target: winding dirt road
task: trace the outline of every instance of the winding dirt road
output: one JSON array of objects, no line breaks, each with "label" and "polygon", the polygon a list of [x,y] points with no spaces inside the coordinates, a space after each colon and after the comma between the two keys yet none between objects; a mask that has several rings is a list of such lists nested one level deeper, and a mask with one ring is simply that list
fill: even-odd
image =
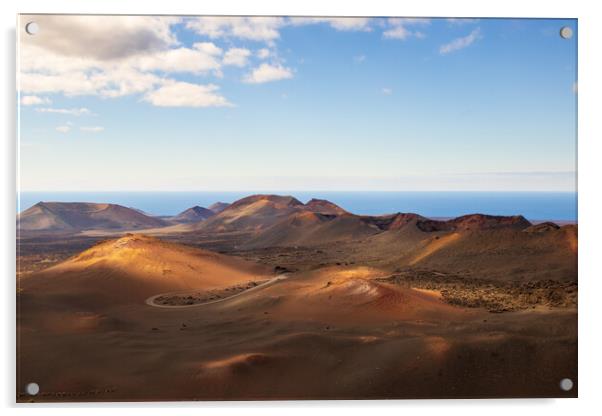
[{"label": "winding dirt road", "polygon": [[161,308],[166,308],[170,309],[175,308],[189,308],[209,305],[227,301],[240,296],[244,294],[264,288],[277,282],[288,278],[287,275],[282,274],[252,288],[244,290],[231,296],[206,302],[189,305],[164,305],[155,303],[156,299],[162,296],[179,295],[185,295],[188,293],[198,292],[198,290],[187,292],[171,292],[154,295],[146,299],[145,303],[150,306]]}]

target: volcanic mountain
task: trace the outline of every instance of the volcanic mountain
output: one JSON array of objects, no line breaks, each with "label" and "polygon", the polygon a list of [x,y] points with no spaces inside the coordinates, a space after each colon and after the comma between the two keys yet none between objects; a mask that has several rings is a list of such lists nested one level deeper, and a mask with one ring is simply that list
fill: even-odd
[{"label": "volcanic mountain", "polygon": [[[200,230],[207,232],[250,231],[259,232],[275,225],[283,221],[296,221],[294,215],[302,213],[312,213],[329,216],[352,215],[334,203],[325,200],[313,199],[306,204],[291,196],[271,195],[263,195],[259,194],[243,198],[225,207],[221,205],[210,209],[214,210],[223,207],[222,211],[197,227]],[[314,217],[314,219],[326,220],[326,217]],[[307,216],[305,220],[311,217]]]},{"label": "volcanic mountain", "polygon": [[179,223],[192,223],[202,221],[207,219],[215,214],[215,212],[209,209],[202,207],[198,206],[194,206],[169,219],[170,222]]},{"label": "volcanic mountain", "polygon": [[215,202],[207,208],[215,213],[218,213],[222,211],[230,205],[229,203],[219,202]]},{"label": "volcanic mountain", "polygon": [[266,195],[253,195],[236,201],[219,213],[198,225],[197,229],[207,232],[242,231],[258,231],[273,225],[293,213],[300,211],[304,209],[304,204],[292,196]]},{"label": "volcanic mountain", "polygon": [[33,291],[47,295],[71,297],[98,303],[142,302],[149,296],[165,292],[196,290],[204,290],[272,277],[267,268],[244,260],[204,250],[167,242],[151,237],[135,234],[128,234],[121,238],[102,242],[59,264],[34,274],[23,277],[20,281],[20,289],[25,293]]},{"label": "volcanic mountain", "polygon": [[409,226],[417,228],[422,231],[427,232],[450,231],[475,231],[491,229],[508,229],[523,230],[533,225],[522,216],[496,216],[480,214],[471,214],[454,218],[446,221],[430,219],[414,213],[397,213],[397,214],[381,216],[363,216],[366,221],[378,226],[381,230],[399,230]]},{"label": "volcanic mountain", "polygon": [[559,230],[560,226],[552,222],[544,222],[534,225],[530,226],[523,230],[524,232],[533,233],[540,233],[547,232],[555,230]]},{"label": "volcanic mountain", "polygon": [[540,279],[574,280],[577,275],[576,251],[577,247],[577,227],[573,225],[554,227],[550,225],[525,227],[525,220],[520,217],[499,217],[496,221],[487,215],[484,222],[463,221],[464,217],[448,221],[419,220],[411,222],[401,228],[388,230],[367,238],[360,243],[356,243],[357,249],[365,252],[364,257],[370,257],[377,252],[383,264],[395,265],[395,267],[414,267],[458,273],[469,271],[474,277],[505,280]]},{"label": "volcanic mountain", "polygon": [[479,214],[470,214],[447,221],[447,224],[451,225],[452,228],[458,230],[473,230],[496,229],[500,229],[504,228],[509,229],[522,230],[532,225],[532,224],[521,215],[513,216],[498,216]]},{"label": "volcanic mountain", "polygon": [[307,246],[338,241],[357,239],[373,235],[381,231],[378,227],[365,221],[362,217],[349,214],[339,215],[330,215],[317,213],[309,211],[300,211],[289,215],[277,223],[260,232],[257,236],[243,245],[244,249],[282,246]]},{"label": "volcanic mountain", "polygon": [[305,209],[317,213],[322,214],[326,214],[339,215],[348,214],[348,212],[342,208],[335,204],[329,201],[321,199],[314,199],[309,200],[305,205]]},{"label": "volcanic mountain", "polygon": [[146,215],[134,209],[124,207],[120,205],[103,203],[40,202],[19,214],[17,218],[17,229],[24,231],[53,231],[74,232],[93,229],[108,229],[112,230],[121,229],[140,229],[166,226],[167,222],[161,219]]}]

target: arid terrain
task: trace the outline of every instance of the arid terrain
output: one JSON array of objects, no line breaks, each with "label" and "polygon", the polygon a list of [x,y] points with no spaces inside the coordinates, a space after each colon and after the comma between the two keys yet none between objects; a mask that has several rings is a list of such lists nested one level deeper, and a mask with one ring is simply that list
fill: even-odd
[{"label": "arid terrain", "polygon": [[[577,224],[532,223],[520,215],[504,217],[474,214],[448,219],[430,219],[414,213],[398,213],[379,216],[358,216],[328,201],[314,199],[305,204],[291,196],[255,195],[227,204],[193,207],[173,217],[153,217],[135,209],[112,204],[40,203],[18,215],[17,248],[18,401],[121,401],[198,400],[577,397]],[[29,381],[40,384],[40,394],[32,398],[23,391]],[[560,379],[571,378],[576,385],[569,392],[559,389]]]}]

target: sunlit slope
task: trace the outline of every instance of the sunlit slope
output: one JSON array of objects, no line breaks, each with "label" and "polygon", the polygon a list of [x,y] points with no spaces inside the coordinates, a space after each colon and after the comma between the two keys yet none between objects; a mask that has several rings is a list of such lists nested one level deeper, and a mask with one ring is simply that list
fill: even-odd
[{"label": "sunlit slope", "polygon": [[204,290],[232,285],[237,283],[266,278],[270,276],[266,268],[235,258],[203,250],[166,242],[154,238],[141,235],[128,235],[119,239],[103,242],[60,264],[22,279],[20,285],[21,290],[47,294],[78,295],[87,295],[105,301],[143,301],[146,297],[163,292],[191,290],[195,289]]}]

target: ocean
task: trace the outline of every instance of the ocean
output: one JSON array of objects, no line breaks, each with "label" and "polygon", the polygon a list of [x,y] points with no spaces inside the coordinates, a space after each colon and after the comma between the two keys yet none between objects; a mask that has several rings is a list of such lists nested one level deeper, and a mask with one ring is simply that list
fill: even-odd
[{"label": "ocean", "polygon": [[[577,194],[570,192],[373,192],[291,191],[274,191],[273,194],[292,195],[305,203],[312,198],[326,199],[355,214],[376,215],[398,212],[413,212],[429,217],[453,217],[473,213],[481,213],[493,215],[522,215],[531,220],[544,220],[577,221]],[[174,215],[194,205],[208,206],[217,201],[231,202],[254,193],[268,193],[266,192],[199,192],[20,192],[18,211],[23,211],[40,201],[71,202],[94,202],[113,203],[142,210],[153,215]]]}]

